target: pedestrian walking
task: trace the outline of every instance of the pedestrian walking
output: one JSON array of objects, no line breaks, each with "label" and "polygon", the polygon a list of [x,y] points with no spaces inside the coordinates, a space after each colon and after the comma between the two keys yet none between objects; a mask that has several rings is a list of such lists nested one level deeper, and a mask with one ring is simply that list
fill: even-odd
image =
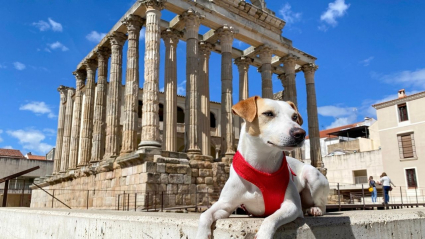
[{"label": "pedestrian walking", "polygon": [[370,189],[371,187],[373,191],[371,191],[371,193],[372,203],[376,203],[377,201],[377,194],[376,183],[373,179],[373,176],[370,176],[369,179],[369,183]]},{"label": "pedestrian walking", "polygon": [[381,177],[378,183],[379,184],[383,186],[384,196],[384,203],[382,204],[388,204],[389,200],[389,191],[393,190],[392,189],[391,185],[394,185],[392,186],[396,187],[391,181],[391,180],[387,175],[385,172],[383,172],[380,177]]}]

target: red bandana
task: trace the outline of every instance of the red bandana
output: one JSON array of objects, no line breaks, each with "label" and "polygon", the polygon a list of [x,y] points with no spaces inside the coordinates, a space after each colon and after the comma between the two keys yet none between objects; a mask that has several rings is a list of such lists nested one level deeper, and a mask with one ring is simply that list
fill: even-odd
[{"label": "red bandana", "polygon": [[283,158],[281,167],[275,172],[271,174],[259,171],[251,166],[243,157],[238,151],[233,158],[233,167],[237,174],[246,180],[255,185],[260,189],[262,193],[265,206],[265,213],[261,216],[268,216],[272,214],[279,209],[285,197],[285,193],[290,179],[290,175],[289,170],[293,176],[297,176],[296,175],[289,166],[286,160],[285,152],[283,154]]}]

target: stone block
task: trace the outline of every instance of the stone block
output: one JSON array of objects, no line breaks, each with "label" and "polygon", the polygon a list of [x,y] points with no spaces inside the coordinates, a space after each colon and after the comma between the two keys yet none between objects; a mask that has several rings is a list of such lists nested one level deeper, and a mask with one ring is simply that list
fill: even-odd
[{"label": "stone block", "polygon": [[203,177],[196,177],[196,184],[205,184],[205,178]]},{"label": "stone block", "polygon": [[184,175],[184,184],[191,184],[192,180],[191,182],[192,177],[189,175]]},{"label": "stone block", "polygon": [[114,174],[111,170],[110,172],[106,172],[106,179],[110,179],[114,178]]},{"label": "stone block", "polygon": [[178,170],[177,164],[166,164],[166,167],[165,172],[171,174],[176,174]]},{"label": "stone block", "polygon": [[178,185],[178,193],[181,194],[189,194],[189,185]]},{"label": "stone block", "polygon": [[198,184],[200,185],[196,185],[196,189],[198,193],[205,193],[209,190],[208,189],[206,184]]},{"label": "stone block", "polygon": [[142,183],[160,183],[161,179],[160,181],[161,174],[157,173],[141,173],[139,177],[139,182]]},{"label": "stone block", "polygon": [[204,177],[211,177],[213,176],[212,169],[199,169],[199,176]]},{"label": "stone block", "polygon": [[198,175],[199,177],[199,169],[195,168],[192,168],[191,171],[191,176],[197,177]]},{"label": "stone block", "polygon": [[167,186],[167,190],[166,190],[168,194],[176,194],[178,190],[178,185],[174,184],[168,184]]},{"label": "stone block", "polygon": [[214,184],[213,183],[213,178],[211,177],[205,177],[205,184],[210,185]]},{"label": "stone block", "polygon": [[126,185],[126,177],[121,177],[120,180],[120,186],[122,186]]},{"label": "stone block", "polygon": [[169,182],[168,178],[168,174],[162,173],[160,176],[160,183],[163,184],[168,184]]},{"label": "stone block", "polygon": [[158,192],[160,193],[168,191],[167,190],[167,184],[162,183],[158,185]]},{"label": "stone block", "polygon": [[156,173],[157,171],[157,166],[155,162],[153,162],[147,161],[149,162],[145,162],[142,166],[142,173]]},{"label": "stone block", "polygon": [[183,184],[184,182],[184,175],[180,174],[169,174],[169,183],[174,184]]},{"label": "stone block", "polygon": [[191,184],[196,184],[196,177],[191,177]]},{"label": "stone block", "polygon": [[146,184],[142,184],[142,191],[145,192],[156,192],[158,188],[158,184],[150,183],[144,183]]},{"label": "stone block", "polygon": [[157,172],[160,173],[165,173],[166,171],[166,164],[164,163],[157,163]]},{"label": "stone block", "polygon": [[188,169],[190,169],[190,167],[186,165],[177,165],[177,173],[182,174],[186,174],[188,173]]},{"label": "stone block", "polygon": [[190,183],[189,188],[190,191],[188,191],[192,194],[195,194],[197,189],[195,184],[191,184]]}]

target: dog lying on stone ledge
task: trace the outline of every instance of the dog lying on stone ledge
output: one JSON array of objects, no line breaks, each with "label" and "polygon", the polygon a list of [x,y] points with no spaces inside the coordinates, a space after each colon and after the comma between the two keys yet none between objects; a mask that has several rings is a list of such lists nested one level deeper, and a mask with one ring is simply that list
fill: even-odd
[{"label": "dog lying on stone ledge", "polygon": [[239,205],[252,215],[264,217],[265,218],[257,233],[256,238],[261,239],[273,238],[275,231],[281,226],[294,220],[298,217],[303,217],[305,212],[310,215],[321,216],[325,211],[329,189],[329,184],[326,178],[315,168],[290,157],[285,156],[284,151],[290,151],[303,145],[306,133],[300,126],[303,121],[295,106],[292,102],[276,101],[255,96],[238,103],[232,107],[233,112],[246,121],[242,126],[237,152],[234,156],[229,178],[222,191],[219,200],[201,215],[196,238],[200,239],[211,238],[211,224],[218,219],[227,218]]}]

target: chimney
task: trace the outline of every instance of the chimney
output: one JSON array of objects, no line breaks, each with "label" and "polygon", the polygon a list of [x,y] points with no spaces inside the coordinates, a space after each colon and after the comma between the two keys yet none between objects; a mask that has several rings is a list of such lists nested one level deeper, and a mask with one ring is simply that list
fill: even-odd
[{"label": "chimney", "polygon": [[402,98],[406,97],[405,90],[406,89],[400,89],[398,92],[398,98]]}]

